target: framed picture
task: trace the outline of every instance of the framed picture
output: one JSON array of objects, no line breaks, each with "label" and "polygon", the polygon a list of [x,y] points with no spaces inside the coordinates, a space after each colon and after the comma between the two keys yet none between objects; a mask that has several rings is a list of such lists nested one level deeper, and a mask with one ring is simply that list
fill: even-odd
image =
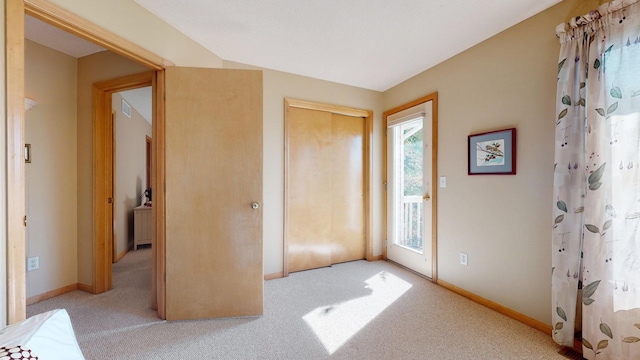
[{"label": "framed picture", "polygon": [[512,175],[516,174],[516,128],[512,128],[502,130],[470,135],[468,137],[468,175],[485,175],[489,174],[496,175]]}]

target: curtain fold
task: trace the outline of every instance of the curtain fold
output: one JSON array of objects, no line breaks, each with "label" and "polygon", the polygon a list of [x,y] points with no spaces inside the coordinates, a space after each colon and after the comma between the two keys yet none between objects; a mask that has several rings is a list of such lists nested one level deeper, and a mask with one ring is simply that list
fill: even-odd
[{"label": "curtain fold", "polygon": [[[637,1],[625,0],[606,4],[584,17],[575,18],[571,24],[557,28],[561,43],[556,104],[555,162],[552,231],[552,265],[553,339],[561,345],[573,346],[575,330],[582,332],[583,354],[586,359],[640,359],[640,5]],[[576,314],[582,310],[582,321],[576,322]]]}]

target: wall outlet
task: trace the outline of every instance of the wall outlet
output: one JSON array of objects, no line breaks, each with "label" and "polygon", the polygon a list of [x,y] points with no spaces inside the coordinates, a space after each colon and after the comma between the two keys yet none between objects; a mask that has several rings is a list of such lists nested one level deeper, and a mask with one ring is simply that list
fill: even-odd
[{"label": "wall outlet", "polygon": [[39,257],[35,256],[37,257],[31,257],[27,259],[27,271],[30,271],[35,270],[39,268]]},{"label": "wall outlet", "polygon": [[466,253],[461,252],[460,255],[460,264],[467,266],[468,264],[468,254]]}]

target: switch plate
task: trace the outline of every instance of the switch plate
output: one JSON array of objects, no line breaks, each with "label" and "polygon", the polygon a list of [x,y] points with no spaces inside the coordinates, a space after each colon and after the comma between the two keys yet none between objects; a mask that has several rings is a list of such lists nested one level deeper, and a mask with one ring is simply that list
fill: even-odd
[{"label": "switch plate", "polygon": [[468,254],[463,252],[461,252],[460,255],[460,264],[467,266],[468,264]]},{"label": "switch plate", "polygon": [[35,256],[37,257],[31,257],[27,259],[27,271],[30,271],[35,270],[39,268],[39,257]]},{"label": "switch plate", "polygon": [[441,178],[440,176],[440,187],[442,188],[446,188],[446,177],[442,176]]}]

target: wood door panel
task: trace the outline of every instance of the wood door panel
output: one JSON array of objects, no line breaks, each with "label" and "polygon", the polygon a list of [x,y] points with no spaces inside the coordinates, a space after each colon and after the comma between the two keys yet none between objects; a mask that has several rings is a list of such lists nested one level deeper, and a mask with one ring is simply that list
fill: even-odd
[{"label": "wood door panel", "polygon": [[336,263],[365,258],[365,211],[364,188],[364,144],[365,120],[361,117],[334,114],[328,111],[289,107],[287,117],[287,138],[288,144],[287,185],[287,270],[291,272],[329,266]]},{"label": "wood door panel", "polygon": [[331,124],[332,136],[332,161],[330,166],[331,190],[331,195],[327,200],[331,200],[332,218],[331,224],[332,236],[332,263],[337,263],[363,259],[365,254],[364,215],[364,183],[363,164],[364,160],[363,149],[364,119],[357,117],[336,114],[332,114]]},{"label": "wood door panel", "polygon": [[326,200],[331,188],[331,184],[326,177],[331,175],[328,166],[331,162],[331,152],[329,151],[331,143],[331,114],[326,112],[310,110],[291,108],[289,114],[289,204],[288,209],[289,223],[288,248],[289,252],[288,261],[289,271],[298,271],[314,268],[330,266],[332,249],[331,240],[331,202]]},{"label": "wood door panel", "polygon": [[258,71],[177,68],[167,67],[166,73],[166,316],[169,320],[258,315],[263,314],[263,272],[262,209],[252,210],[252,202],[262,204],[262,73]]}]

